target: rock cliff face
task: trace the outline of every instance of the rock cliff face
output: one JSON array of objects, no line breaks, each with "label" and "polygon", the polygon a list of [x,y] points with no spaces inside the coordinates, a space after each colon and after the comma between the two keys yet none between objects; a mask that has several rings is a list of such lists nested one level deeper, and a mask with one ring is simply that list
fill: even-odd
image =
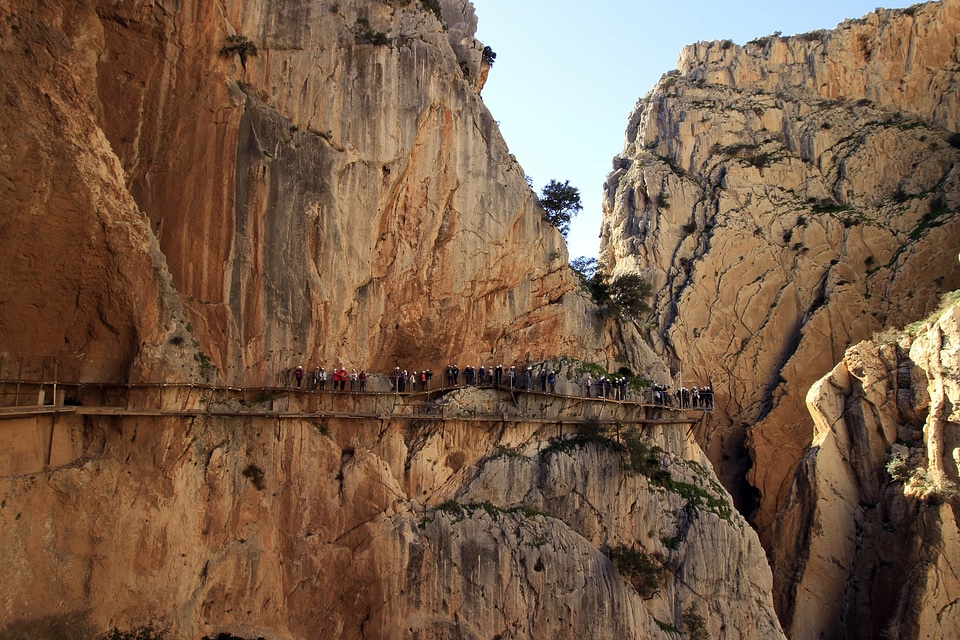
[{"label": "rock cliff face", "polygon": [[842,362],[812,387],[806,399],[816,428],[813,445],[800,464],[774,534],[779,543],[772,551],[777,587],[777,607],[792,638],[956,638],[960,598],[960,528],[957,521],[960,451],[960,389],[959,384],[960,306],[954,306],[934,322],[921,326],[916,335],[887,333],[886,341],[866,341],[848,349]]},{"label": "rock cliff face", "polygon": [[955,256],[960,245],[960,152],[958,86],[960,51],[960,1],[945,0],[900,10],[876,12],[829,30],[788,37],[770,36],[739,47],[728,41],[696,44],[682,51],[678,70],[666,75],[630,116],[624,149],[607,181],[601,258],[614,273],[640,272],[655,285],[655,325],[649,335],[685,385],[711,383],[719,410],[701,436],[710,457],[769,548],[778,546],[771,529],[803,453],[810,445],[814,428],[803,402],[810,385],[834,366],[848,346],[887,326],[900,327],[933,309],[941,292],[960,286],[960,273]]},{"label": "rock cliff face", "polygon": [[[127,382],[192,380],[203,375],[247,386],[275,382],[277,373],[298,363],[340,363],[373,369],[460,360],[537,360],[567,355],[666,377],[666,368],[632,336],[604,323],[571,276],[562,237],[548,224],[478,95],[485,77],[471,3],[462,0],[410,1],[42,2],[14,0],[0,4],[0,207],[0,358],[38,355],[58,358],[60,379]],[[282,414],[246,415],[250,407],[204,392],[134,387],[126,393],[157,393],[150,411],[189,408],[192,417],[130,413],[4,418],[0,457],[0,636],[89,640],[109,628],[127,629],[152,621],[174,639],[220,633],[269,638],[673,638],[677,632],[718,638],[783,637],[772,607],[772,578],[755,534],[738,514],[697,447],[678,427],[658,428],[625,448],[598,436],[549,444],[555,423],[355,418],[302,419],[308,395],[290,397]],[[488,400],[461,396],[466,412]]]},{"label": "rock cliff face", "polygon": [[[0,478],[0,571],[0,617],[7,631],[39,639],[71,622],[78,639],[110,627],[126,629],[152,621],[172,639],[224,632],[264,638],[673,638],[680,628],[692,638],[784,638],[773,610],[770,572],[756,534],[736,512],[699,449],[678,426],[657,427],[623,451],[595,435],[546,444],[557,426],[520,422],[381,420],[201,417],[191,420],[132,417],[87,418],[77,456],[46,472]],[[490,400],[477,392],[461,392],[456,404],[464,414]],[[286,400],[288,412],[302,409],[296,397]],[[616,553],[628,547],[637,552],[621,560]]]},{"label": "rock cliff face", "polygon": [[343,362],[374,369],[490,357],[506,362],[566,354],[612,364],[618,358],[639,369],[642,346],[618,347],[569,272],[564,241],[547,222],[478,94],[485,72],[472,4],[464,0],[420,1],[97,2],[43,3],[15,0],[0,7],[3,152],[4,232],[0,237],[0,305],[6,354],[43,354],[74,362],[90,379],[195,375],[198,362],[233,383],[276,383],[278,373],[297,364]]}]

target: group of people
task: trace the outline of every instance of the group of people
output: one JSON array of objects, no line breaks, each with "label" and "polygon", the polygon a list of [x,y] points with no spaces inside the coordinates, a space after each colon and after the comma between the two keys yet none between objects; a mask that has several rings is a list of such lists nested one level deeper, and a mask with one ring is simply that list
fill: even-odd
[{"label": "group of people", "polygon": [[689,389],[683,386],[671,392],[669,387],[659,384],[652,384],[651,391],[653,404],[664,406],[713,410],[713,392],[711,386],[702,386],[698,389],[695,385]]},{"label": "group of people", "polygon": [[406,392],[408,384],[411,392],[416,392],[418,383],[421,391],[429,391],[431,384],[433,375],[432,371],[426,369],[419,372],[415,370],[410,374],[406,370],[402,370],[396,366],[394,370],[390,375],[392,392]]},{"label": "group of people", "polygon": [[[334,367],[331,378],[332,384],[332,391],[346,391],[346,385],[349,380],[349,391],[366,391],[367,374],[363,369],[359,372],[354,368],[348,373],[344,367]],[[311,386],[313,390],[325,391],[328,374],[324,367],[317,365],[310,375]],[[297,388],[301,388],[305,374],[304,368],[298,365],[294,370],[294,378]]]},{"label": "group of people", "polygon": [[[540,391],[545,392],[555,393],[556,375],[554,370],[547,370],[544,366],[536,376],[531,365],[519,371],[515,365],[507,368],[500,364],[496,366],[481,366],[477,368],[469,365],[462,370],[464,383],[469,386],[483,386],[517,388],[529,391],[533,389],[536,379],[539,378]],[[457,365],[451,364],[446,369],[446,379],[449,386],[455,387],[460,385],[460,377],[461,371]]]},{"label": "group of people", "polygon": [[584,397],[607,398],[617,400],[626,400],[628,379],[622,376],[612,377],[601,376],[595,379],[588,373],[583,380],[584,393]]},{"label": "group of people", "polygon": [[[444,387],[460,387],[462,383],[468,386],[508,386],[512,388],[522,386],[529,390],[533,382],[532,367],[527,367],[528,375],[518,374],[515,365],[505,369],[503,365],[474,367],[469,365],[461,369],[457,364],[449,364],[444,371]],[[433,374],[429,368],[419,372],[415,370],[411,373],[396,367],[390,376],[391,382],[391,391],[430,391]],[[554,371],[549,373],[551,392],[554,388]],[[546,381],[542,389],[546,391]],[[543,373],[544,378],[549,377]]]},{"label": "group of people", "polygon": [[[468,365],[461,370],[457,364],[449,364],[444,371],[445,387],[461,387],[461,375],[465,386],[500,387],[530,391],[537,385],[542,393],[556,393],[556,371],[542,366],[536,373],[531,365],[519,370],[514,365],[506,369],[503,365],[474,367]],[[682,386],[671,392],[670,387],[654,382],[647,391],[650,402],[657,406],[713,410],[713,390],[708,386],[687,388]],[[582,380],[584,397],[611,399],[621,401],[627,400],[628,380],[625,376],[601,376],[594,379],[588,372]],[[409,372],[396,366],[389,376],[391,383],[391,392],[404,392],[430,391],[434,373],[428,369]],[[332,369],[332,391],[346,391],[349,382],[349,391],[366,392],[367,372],[351,369],[349,373],[343,366]],[[318,365],[308,376],[312,390],[325,391],[328,374],[324,367]],[[293,371],[296,388],[302,388],[306,375],[303,366],[297,366]]]}]

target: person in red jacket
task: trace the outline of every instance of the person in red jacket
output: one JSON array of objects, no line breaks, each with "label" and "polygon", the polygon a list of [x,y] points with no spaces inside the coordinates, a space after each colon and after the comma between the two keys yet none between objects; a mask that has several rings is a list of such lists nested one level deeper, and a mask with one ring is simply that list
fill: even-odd
[{"label": "person in red jacket", "polygon": [[340,381],[340,368],[334,367],[332,379],[333,384],[332,389],[334,392],[338,390]]}]

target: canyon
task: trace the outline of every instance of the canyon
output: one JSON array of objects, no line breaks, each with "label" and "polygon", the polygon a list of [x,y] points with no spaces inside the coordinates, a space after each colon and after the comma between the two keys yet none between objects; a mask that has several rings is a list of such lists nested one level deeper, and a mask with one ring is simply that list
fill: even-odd
[{"label": "canyon", "polygon": [[769,549],[793,541],[774,538],[774,527],[800,460],[813,441],[814,425],[804,401],[810,385],[833,368],[848,347],[884,329],[901,327],[935,309],[942,293],[959,288],[960,206],[957,72],[960,2],[946,1],[877,12],[844,22],[835,29],[787,37],[765,36],[741,46],[728,41],[693,44],[681,53],[677,70],[669,73],[639,102],[628,123],[625,146],[606,182],[602,259],[613,274],[639,272],[655,286],[655,324],[646,335],[671,364],[673,374],[711,383],[720,408],[699,438],[719,473]]},{"label": "canyon", "polygon": [[[655,286],[647,322],[621,321],[597,307],[569,266],[564,238],[549,223],[479,94],[490,72],[469,0],[35,2],[12,0],[0,8],[0,366],[5,406],[20,379],[69,382],[30,407],[0,407],[0,638],[93,638],[152,625],[170,639],[232,634],[243,638],[793,638],[956,637],[957,465],[957,306],[947,307],[905,333],[899,330],[937,310],[942,293],[960,288],[958,43],[960,0],[944,0],[849,20],[833,31],[691,45],[630,116],[624,146],[606,182],[600,263],[612,274],[639,273]],[[422,406],[390,392],[389,380],[374,374],[368,396],[289,390],[291,368],[326,363],[381,372],[449,362],[557,367],[560,396],[465,388],[428,396]],[[677,386],[685,378],[709,381],[717,396],[713,413],[609,414],[613,402],[579,399],[582,373],[627,369],[651,382]]]}]

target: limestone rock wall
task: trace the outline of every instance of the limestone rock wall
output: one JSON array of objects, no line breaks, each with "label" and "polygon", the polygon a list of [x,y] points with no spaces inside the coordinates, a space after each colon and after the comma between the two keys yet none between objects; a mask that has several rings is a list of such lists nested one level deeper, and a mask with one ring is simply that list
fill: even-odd
[{"label": "limestone rock wall", "polygon": [[[108,628],[129,629],[151,622],[176,639],[223,632],[264,638],[669,638],[697,629],[713,638],[784,638],[773,610],[771,576],[756,534],[734,510],[697,446],[687,439],[683,427],[653,427],[646,436],[648,475],[626,472],[626,457],[601,438],[547,445],[557,426],[519,423],[232,418],[158,419],[132,417],[88,417],[81,455],[66,465],[45,472],[0,477],[0,542],[7,551],[0,557],[0,633],[19,630],[36,639],[68,619],[91,636]],[[644,598],[626,581],[607,555],[622,545],[639,550],[648,564],[638,565]],[[653,469],[674,482],[653,484]]]},{"label": "limestone rock wall", "polygon": [[179,345],[187,323],[182,304],[170,281],[165,258],[147,220],[129,193],[122,168],[95,116],[99,106],[90,89],[96,79],[96,64],[101,52],[101,26],[88,5],[69,12],[47,4],[15,3],[0,6],[0,92],[4,97],[0,117],[0,351],[5,356],[63,355],[73,369],[60,372],[75,379],[124,380],[150,376],[188,376],[196,372],[192,353]]},{"label": "limestone rock wall", "polygon": [[960,557],[960,526],[957,522],[960,421],[957,411],[960,390],[957,386],[960,307],[954,306],[934,323],[924,326],[915,337],[894,334],[884,342],[866,340],[848,349],[842,362],[812,387],[806,399],[816,428],[813,446],[801,462],[776,528],[777,545],[771,553],[777,584],[777,608],[792,638],[947,638],[956,637],[960,588],[956,559]]},{"label": "limestone rock wall", "polygon": [[731,42],[701,43],[684,49],[677,71],[666,74],[629,117],[625,147],[605,185],[602,260],[616,273],[635,270],[656,286],[651,339],[670,361],[676,384],[712,384],[718,409],[702,438],[709,456],[770,549],[778,544],[770,532],[798,464],[813,439],[813,425],[803,402],[810,385],[833,368],[848,346],[887,326],[901,326],[934,308],[941,292],[960,287],[960,269],[954,257],[960,247],[960,138],[957,133],[960,1],[946,0],[894,11],[879,11],[834,29],[789,37],[768,36],[739,47]]},{"label": "limestone rock wall", "polygon": [[418,368],[451,359],[476,362],[482,356],[509,363],[565,355],[616,365],[638,355],[655,368],[656,359],[629,335],[623,348],[569,273],[564,239],[543,219],[537,201],[478,94],[485,76],[473,5],[465,0],[439,2],[356,0],[156,3],[152,1],[43,3],[15,0],[2,7],[2,79],[10,108],[3,110],[4,225],[0,296],[5,330],[0,348],[8,355],[39,354],[77,360],[109,355],[105,376],[162,378],[153,362],[170,360],[179,377],[197,376],[197,363],[210,378],[242,384],[275,384],[280,373],[299,364],[342,364],[376,370]]}]

